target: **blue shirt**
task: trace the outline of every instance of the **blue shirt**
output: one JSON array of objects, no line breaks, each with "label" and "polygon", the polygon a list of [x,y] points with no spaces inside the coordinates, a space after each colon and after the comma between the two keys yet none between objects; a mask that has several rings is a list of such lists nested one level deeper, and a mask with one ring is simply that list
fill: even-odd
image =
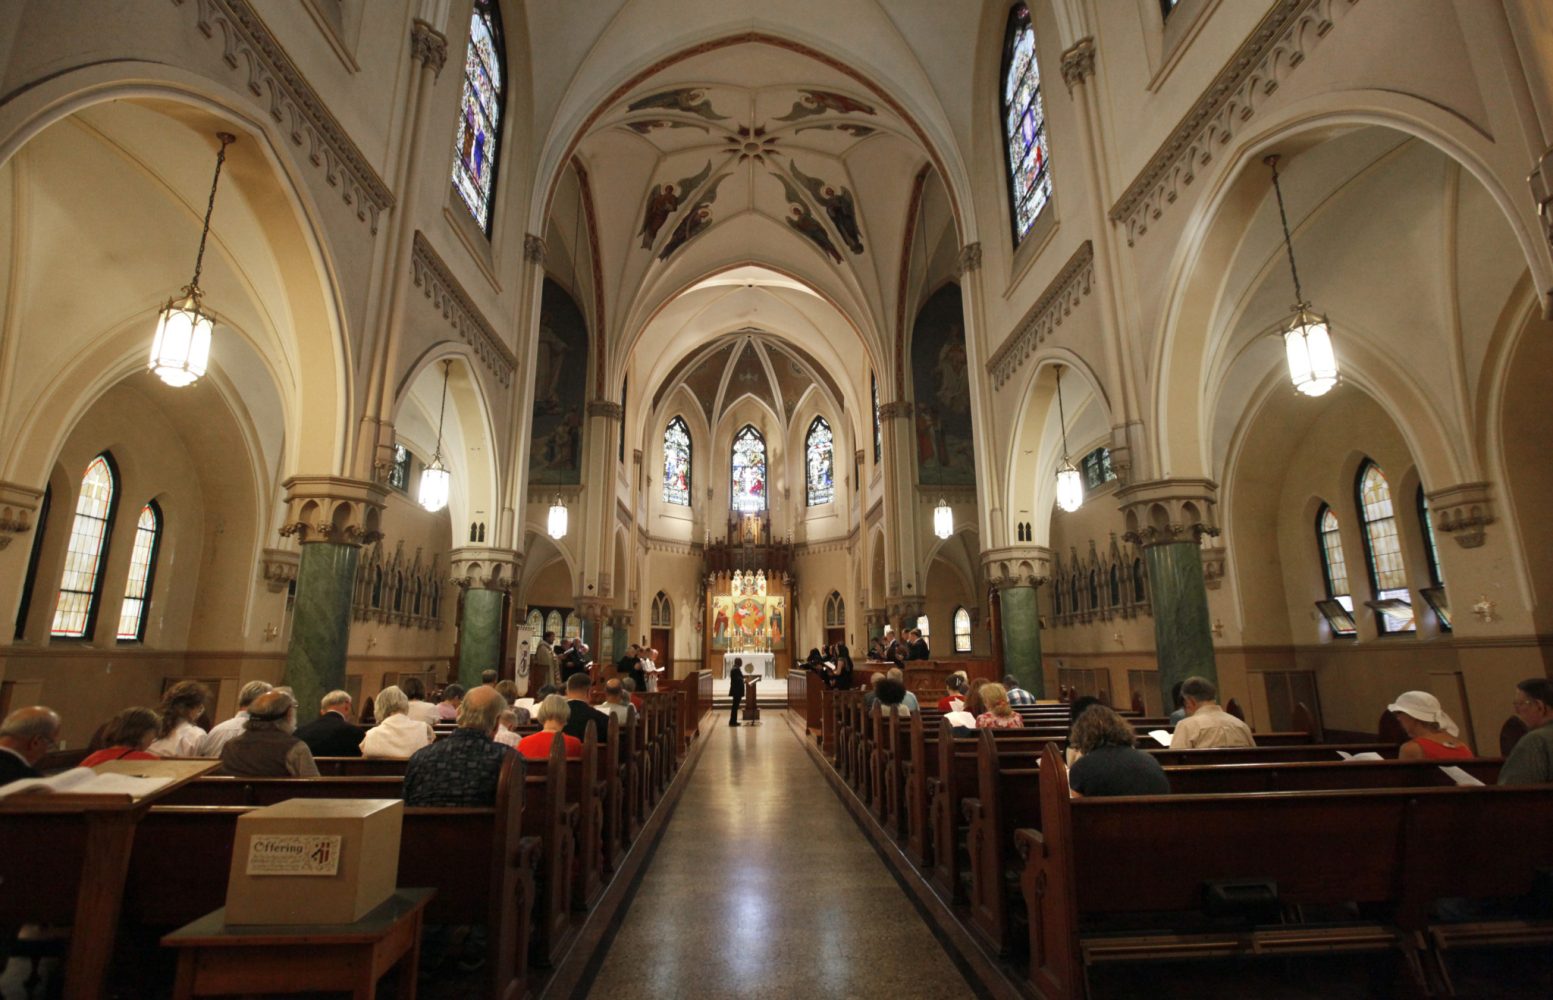
[{"label": "blue shirt", "polygon": [[459,728],[449,735],[415,752],[407,762],[403,786],[405,806],[488,807],[494,804],[501,767],[510,748],[491,739],[486,733],[471,729]]},{"label": "blue shirt", "polygon": [[1012,687],[1007,690],[1008,701],[1011,706],[1026,706],[1036,704],[1037,700],[1034,695],[1020,687]]}]

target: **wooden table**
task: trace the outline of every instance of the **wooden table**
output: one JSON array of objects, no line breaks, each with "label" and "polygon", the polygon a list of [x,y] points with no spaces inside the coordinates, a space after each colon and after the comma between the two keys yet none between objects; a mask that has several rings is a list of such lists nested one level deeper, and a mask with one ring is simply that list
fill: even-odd
[{"label": "wooden table", "polygon": [[359,1000],[375,997],[378,978],[399,963],[399,999],[413,1000],[416,992],[420,941],[424,910],[437,891],[433,888],[404,888],[352,925],[226,925],[223,907],[163,937],[162,945],[181,949],[174,1000],[200,996],[247,994],[280,994],[320,991],[346,991]]}]

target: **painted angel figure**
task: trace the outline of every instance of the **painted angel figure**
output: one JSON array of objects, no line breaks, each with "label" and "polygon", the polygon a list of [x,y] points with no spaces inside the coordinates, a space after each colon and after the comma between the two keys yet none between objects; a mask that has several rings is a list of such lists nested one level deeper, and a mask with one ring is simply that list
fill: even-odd
[{"label": "painted angel figure", "polygon": [[641,248],[650,250],[662,227],[693,191],[705,181],[711,172],[711,163],[709,159],[703,169],[696,174],[654,189],[647,202],[639,235],[641,236]]},{"label": "painted angel figure", "polygon": [[790,163],[790,169],[794,176],[809,192],[815,201],[822,207],[849,250],[855,254],[862,254],[864,250],[856,215],[855,201],[851,191],[844,187],[838,188],[827,184],[818,178],[807,175],[794,163]]}]

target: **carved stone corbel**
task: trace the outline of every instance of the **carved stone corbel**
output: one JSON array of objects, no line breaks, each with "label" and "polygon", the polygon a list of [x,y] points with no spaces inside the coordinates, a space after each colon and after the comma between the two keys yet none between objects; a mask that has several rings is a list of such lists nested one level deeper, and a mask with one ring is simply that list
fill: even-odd
[{"label": "carved stone corbel", "polygon": [[271,592],[278,593],[284,592],[297,577],[301,554],[293,550],[273,548],[264,548],[261,553],[261,571],[267,587]]},{"label": "carved stone corbel", "polygon": [[1227,551],[1223,546],[1202,547],[1201,554],[1205,587],[1209,589],[1220,589],[1226,571]]},{"label": "carved stone corbel", "polygon": [[958,258],[956,272],[960,276],[979,270],[982,264],[982,245],[978,242],[963,245]]},{"label": "carved stone corbel", "polygon": [[541,266],[545,264],[547,256],[547,248],[543,237],[530,233],[525,235],[523,246],[523,257],[525,261]]},{"label": "carved stone corbel", "polygon": [[450,553],[451,581],[462,589],[477,589],[509,591],[518,584],[524,560],[524,553],[515,550],[478,546],[467,546],[453,549]]},{"label": "carved stone corbel", "polygon": [[355,545],[369,544],[382,538],[381,518],[388,490],[385,485],[331,476],[296,476],[285,481],[287,512],[279,531],[283,537],[295,537],[303,544],[320,542]]},{"label": "carved stone corbel", "polygon": [[434,77],[438,76],[445,63],[447,54],[447,38],[424,20],[418,18],[413,21],[411,32],[411,51],[413,60],[422,63],[432,70]]},{"label": "carved stone corbel", "polygon": [[1017,587],[1040,587],[1052,577],[1052,551],[1045,546],[1023,545],[984,550],[981,555],[988,583],[999,590]]},{"label": "carved stone corbel", "polygon": [[1217,536],[1216,507],[1217,483],[1202,479],[1168,479],[1131,484],[1118,490],[1116,496],[1122,507],[1126,529],[1123,539],[1141,546],[1180,543],[1198,543],[1203,536]]},{"label": "carved stone corbel", "polygon": [[14,483],[0,481],[0,551],[8,546],[13,536],[25,534],[32,530],[33,518],[44,492]]},{"label": "carved stone corbel", "polygon": [[1093,37],[1087,35],[1061,54],[1061,72],[1067,89],[1071,92],[1074,87],[1085,82],[1095,71],[1095,49]]},{"label": "carved stone corbel", "polygon": [[910,419],[913,414],[913,403],[907,400],[884,403],[879,406],[879,412],[881,420],[900,419]]},{"label": "carved stone corbel", "polygon": [[1490,483],[1475,482],[1456,485],[1427,494],[1428,506],[1437,531],[1451,536],[1461,548],[1479,548],[1486,540],[1486,527],[1495,521]]}]

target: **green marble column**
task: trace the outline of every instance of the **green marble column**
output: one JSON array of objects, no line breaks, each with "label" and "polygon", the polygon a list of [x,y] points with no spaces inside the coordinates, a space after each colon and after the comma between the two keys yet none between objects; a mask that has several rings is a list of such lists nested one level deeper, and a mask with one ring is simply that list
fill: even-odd
[{"label": "green marble column", "polygon": [[489,669],[501,669],[499,661],[500,657],[503,593],[498,590],[470,587],[464,594],[462,619],[460,623],[458,680],[467,689],[480,685],[482,671]]},{"label": "green marble column", "polygon": [[357,545],[323,542],[302,544],[297,576],[292,628],[283,680],[296,693],[299,719],[316,717],[321,696],[332,690],[344,688],[353,590],[360,549]]},{"label": "green marble column", "polygon": [[1145,546],[1144,553],[1149,572],[1160,683],[1164,705],[1170,706],[1173,685],[1191,676],[1201,676],[1218,684],[1209,611],[1199,546],[1196,542],[1174,542]]},{"label": "green marble column", "polygon": [[1006,586],[999,589],[1000,603],[1000,618],[1004,651],[1004,672],[1017,678],[1021,687],[1038,698],[1045,698],[1037,593],[1035,586]]}]

